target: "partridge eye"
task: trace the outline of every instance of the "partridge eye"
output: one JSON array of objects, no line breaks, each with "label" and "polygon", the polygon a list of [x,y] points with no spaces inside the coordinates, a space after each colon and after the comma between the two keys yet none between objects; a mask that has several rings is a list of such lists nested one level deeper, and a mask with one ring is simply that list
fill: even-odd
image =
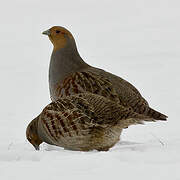
[{"label": "partridge eye", "polygon": [[57,35],[59,33],[61,32],[58,30],[56,30]]}]

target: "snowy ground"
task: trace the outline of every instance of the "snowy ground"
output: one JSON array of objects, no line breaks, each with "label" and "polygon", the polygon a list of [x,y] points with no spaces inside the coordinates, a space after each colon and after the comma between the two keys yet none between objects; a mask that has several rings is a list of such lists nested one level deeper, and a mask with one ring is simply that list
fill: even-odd
[{"label": "snowy ground", "polygon": [[[115,178],[128,180],[132,179],[161,180],[180,180],[180,122],[179,118],[180,90],[180,4],[179,0],[136,0],[116,1],[110,0],[98,1],[93,0],[59,1],[43,1],[37,0],[25,1],[21,0],[7,1],[2,0],[0,8],[1,35],[0,46],[1,50],[0,57],[1,61],[0,70],[1,91],[0,96],[1,102],[0,107],[1,111],[0,128],[0,180],[8,180],[23,179],[27,180],[72,179],[111,179]],[[41,112],[42,108],[50,102],[48,88],[48,67],[52,46],[47,38],[40,33],[53,25],[61,25],[70,29],[75,36],[80,54],[89,64],[103,68],[126,79],[134,84],[148,101],[152,107],[168,115],[168,122],[151,123],[131,127],[124,131],[120,142],[108,152],[77,152],[67,151],[60,148],[43,144],[40,151],[36,152],[30,144],[25,140],[25,130],[29,122]]]}]

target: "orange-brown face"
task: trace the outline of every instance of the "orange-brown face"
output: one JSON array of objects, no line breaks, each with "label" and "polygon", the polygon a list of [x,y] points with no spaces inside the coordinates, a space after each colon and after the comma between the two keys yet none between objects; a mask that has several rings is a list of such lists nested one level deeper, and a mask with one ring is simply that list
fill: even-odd
[{"label": "orange-brown face", "polygon": [[71,39],[73,39],[73,37],[71,33],[66,29],[62,27],[58,26],[55,26],[51,28],[46,31],[45,31],[42,33],[49,36],[49,38],[54,46],[54,50],[55,50],[65,47],[67,43],[68,38]]},{"label": "orange-brown face", "polygon": [[29,142],[34,146],[36,150],[39,150],[39,146],[42,142],[38,136],[37,131],[37,125],[36,127],[37,123],[36,120],[38,119],[34,119],[28,126],[26,130],[26,136]]}]

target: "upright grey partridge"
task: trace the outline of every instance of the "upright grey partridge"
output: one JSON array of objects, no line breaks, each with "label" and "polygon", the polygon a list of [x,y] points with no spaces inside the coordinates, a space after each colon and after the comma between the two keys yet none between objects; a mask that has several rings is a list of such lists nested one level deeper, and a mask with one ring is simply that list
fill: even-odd
[{"label": "upright grey partridge", "polygon": [[46,106],[39,116],[30,122],[27,128],[26,132],[26,136],[29,142],[34,146],[36,150],[39,150],[39,145],[43,142],[53,145],[59,146],[71,150],[87,151],[91,150],[106,151],[110,148],[116,144],[119,139],[122,129],[134,124],[141,124],[145,121],[155,121],[155,119],[134,112],[131,108],[127,108],[120,105],[102,96],[90,93],[79,93],[81,94],[71,95],[64,98],[60,98]]},{"label": "upright grey partridge", "polygon": [[68,30],[63,27],[58,26],[54,26],[48,30],[43,32],[43,34],[48,35],[54,47],[51,57],[50,63],[49,74],[49,83],[50,93],[52,101],[56,100],[60,97],[65,97],[70,95],[79,93],[88,92],[101,95],[125,107],[130,108],[135,112],[141,114],[148,116],[157,120],[166,120],[167,116],[150,108],[147,102],[141,95],[135,87],[125,80],[117,76],[103,70],[91,66],[84,62],[84,61],[80,56],[77,49],[75,41],[72,35]]}]

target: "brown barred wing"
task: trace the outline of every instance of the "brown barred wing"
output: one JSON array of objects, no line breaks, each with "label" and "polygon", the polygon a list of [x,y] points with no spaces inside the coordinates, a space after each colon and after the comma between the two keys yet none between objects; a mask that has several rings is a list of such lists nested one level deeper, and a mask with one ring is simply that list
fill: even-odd
[{"label": "brown barred wing", "polygon": [[88,112],[84,111],[88,116],[92,118],[91,124],[105,128],[111,126],[118,125],[116,124],[122,125],[122,129],[123,127],[127,127],[130,125],[134,124],[138,124],[138,123],[142,124],[143,121],[155,121],[154,119],[134,112],[132,108],[127,108],[112,101],[102,96],[90,93],[82,93],[71,97],[75,103],[75,99],[78,99],[78,102],[80,102],[79,99],[81,99],[85,101],[87,105],[86,105],[88,108],[88,103],[92,108],[92,110],[86,111]]},{"label": "brown barred wing", "polygon": [[64,97],[79,93],[88,92],[101,95],[113,101],[119,102],[119,100],[115,90],[114,89],[111,83],[108,79],[104,78],[103,77],[98,75],[98,74],[87,71],[85,72],[81,71],[83,72],[78,72],[74,73],[70,76],[69,76],[64,80],[62,84],[58,84],[56,87],[55,94],[54,98],[55,96],[57,100],[60,97]]}]

